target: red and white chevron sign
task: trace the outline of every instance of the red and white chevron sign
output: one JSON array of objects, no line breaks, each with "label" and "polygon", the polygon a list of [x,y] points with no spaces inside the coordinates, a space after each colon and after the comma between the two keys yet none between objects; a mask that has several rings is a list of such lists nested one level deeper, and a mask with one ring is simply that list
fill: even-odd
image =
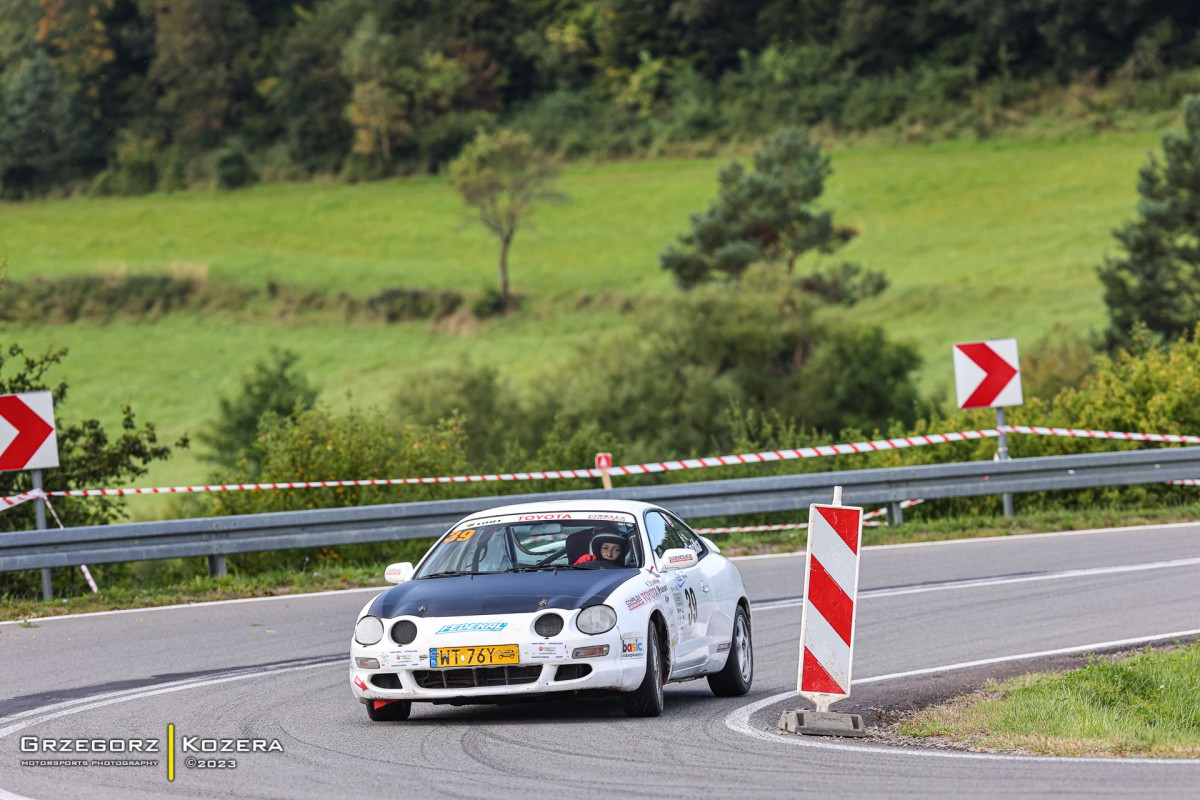
[{"label": "red and white chevron sign", "polygon": [[50,392],[43,391],[11,395],[0,395],[0,471],[27,470],[53,468],[59,466],[56,431],[53,413],[53,400]]},{"label": "red and white chevron sign", "polygon": [[982,342],[960,343],[953,345],[953,361],[955,370],[957,402],[960,409],[1023,405],[1023,399],[1017,343],[1017,339],[999,339]]},{"label": "red and white chevron sign", "polygon": [[815,703],[818,711],[826,711],[830,703],[850,695],[852,651],[856,606],[859,557],[863,520],[863,508],[813,504],[809,512],[809,535],[806,562],[806,578],[802,619],[798,692]]}]

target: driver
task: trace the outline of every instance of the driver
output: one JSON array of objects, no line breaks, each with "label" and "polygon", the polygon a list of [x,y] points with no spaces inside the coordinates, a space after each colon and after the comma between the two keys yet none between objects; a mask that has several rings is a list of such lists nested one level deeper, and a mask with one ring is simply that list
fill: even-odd
[{"label": "driver", "polygon": [[608,532],[602,532],[595,535],[592,539],[590,545],[591,552],[581,556],[573,563],[578,564],[599,561],[623,565],[627,543],[626,539],[619,534]]}]

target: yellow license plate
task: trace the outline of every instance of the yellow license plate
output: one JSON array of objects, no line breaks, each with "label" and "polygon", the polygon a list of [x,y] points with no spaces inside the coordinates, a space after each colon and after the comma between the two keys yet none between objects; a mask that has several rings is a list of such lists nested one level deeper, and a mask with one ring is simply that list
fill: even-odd
[{"label": "yellow license plate", "polygon": [[503,644],[499,645],[430,648],[430,667],[435,668],[459,668],[515,664],[519,664],[519,650],[517,644]]}]

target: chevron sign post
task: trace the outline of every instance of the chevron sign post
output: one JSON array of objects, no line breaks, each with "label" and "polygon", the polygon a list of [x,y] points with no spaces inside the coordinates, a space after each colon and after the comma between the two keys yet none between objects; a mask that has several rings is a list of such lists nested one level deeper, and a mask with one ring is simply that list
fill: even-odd
[{"label": "chevron sign post", "polygon": [[[1023,404],[1023,397],[1017,339],[997,339],[985,341],[955,344],[952,351],[955,371],[957,402],[960,409],[995,407],[997,427],[1000,431],[998,445],[997,460],[1008,461],[1009,457],[1007,434],[1004,429],[1006,423],[1004,407]],[[1013,517],[1013,495],[1006,492],[1003,496],[1003,509],[1005,517]]]}]

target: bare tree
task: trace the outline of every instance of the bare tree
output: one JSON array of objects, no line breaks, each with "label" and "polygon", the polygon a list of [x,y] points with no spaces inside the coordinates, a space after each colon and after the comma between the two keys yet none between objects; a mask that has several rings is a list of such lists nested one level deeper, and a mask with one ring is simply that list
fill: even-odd
[{"label": "bare tree", "polygon": [[480,132],[450,165],[449,174],[454,186],[469,206],[478,210],[480,223],[500,241],[499,269],[501,301],[505,310],[510,306],[510,287],[508,273],[508,254],[519,224],[530,217],[536,204],[541,200],[560,199],[565,197],[553,187],[560,170],[549,158],[534,147],[528,134],[502,129],[493,134]]}]

